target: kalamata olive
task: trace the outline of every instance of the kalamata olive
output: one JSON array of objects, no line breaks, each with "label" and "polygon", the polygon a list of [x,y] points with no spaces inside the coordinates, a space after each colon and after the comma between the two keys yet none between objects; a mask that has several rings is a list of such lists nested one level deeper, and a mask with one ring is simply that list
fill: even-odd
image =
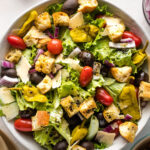
[{"label": "kalamata olive", "polygon": [[63,11],[70,15],[74,13],[77,9],[79,4],[78,5],[78,0],[66,0],[64,4],[63,3],[62,11]]},{"label": "kalamata olive", "polygon": [[102,128],[106,127],[108,124],[104,117],[103,118],[103,113],[101,111],[100,113],[96,113],[98,114],[96,115],[99,121],[99,127]]},{"label": "kalamata olive", "polygon": [[74,115],[73,117],[69,118],[69,117],[66,113],[64,116],[67,121],[69,124],[70,129],[74,129],[77,125],[81,124],[82,121],[81,120],[78,115]]},{"label": "kalamata olive", "polygon": [[35,84],[39,84],[43,79],[43,75],[42,74],[38,72],[35,72],[31,74],[30,77],[30,81]]},{"label": "kalamata olive", "polygon": [[20,117],[25,119],[26,118],[30,118],[36,114],[36,110],[35,109],[27,108],[27,110],[21,111],[19,111],[19,113]]},{"label": "kalamata olive", "polygon": [[149,75],[143,71],[140,71],[135,77],[135,83],[133,83],[137,86],[139,86],[141,81],[143,81],[148,82],[149,80]]},{"label": "kalamata olive", "polygon": [[85,148],[87,149],[85,150],[94,150],[94,144],[92,142],[88,141],[83,141],[80,145]]},{"label": "kalamata olive", "polygon": [[94,57],[92,53],[86,51],[82,51],[79,55],[80,62],[85,66],[91,66],[92,68],[94,61]]},{"label": "kalamata olive", "polygon": [[101,65],[101,71],[100,71],[103,76],[106,77],[108,76],[110,68],[105,65]]},{"label": "kalamata olive", "polygon": [[62,142],[58,142],[54,147],[53,150],[67,150],[68,144],[66,141],[60,141]]},{"label": "kalamata olive", "polygon": [[5,75],[9,77],[15,77],[13,78],[17,77],[17,73],[15,69],[2,69],[1,74],[1,76],[5,76]]}]

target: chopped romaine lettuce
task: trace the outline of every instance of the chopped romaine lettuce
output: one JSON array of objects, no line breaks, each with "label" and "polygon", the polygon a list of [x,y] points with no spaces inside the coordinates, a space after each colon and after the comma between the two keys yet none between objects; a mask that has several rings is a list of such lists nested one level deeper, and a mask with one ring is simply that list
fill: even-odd
[{"label": "chopped romaine lettuce", "polygon": [[94,149],[97,150],[102,150],[108,147],[107,146],[107,145],[103,143],[98,144],[100,143],[94,143]]},{"label": "chopped romaine lettuce", "polygon": [[33,47],[27,49],[23,52],[23,56],[26,57],[26,58],[31,65],[35,64],[34,63],[34,59],[37,53],[37,50],[35,46],[31,46]]},{"label": "chopped romaine lettuce", "polygon": [[47,7],[46,9],[47,13],[48,11],[51,16],[54,12],[57,12],[61,11],[63,4],[61,3],[56,3],[54,4],[53,4]]}]

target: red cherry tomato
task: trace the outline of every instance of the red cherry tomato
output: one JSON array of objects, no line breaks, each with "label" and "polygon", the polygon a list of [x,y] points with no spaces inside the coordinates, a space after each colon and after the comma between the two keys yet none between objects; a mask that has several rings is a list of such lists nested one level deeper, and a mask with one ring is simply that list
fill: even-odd
[{"label": "red cherry tomato", "polygon": [[23,39],[18,36],[11,35],[7,37],[7,39],[9,43],[12,47],[17,48],[23,50],[26,48],[26,44],[24,43]]},{"label": "red cherry tomato", "polygon": [[49,41],[47,47],[49,52],[55,55],[57,55],[61,53],[63,49],[62,45],[62,41],[58,39],[51,39],[53,40]]},{"label": "red cherry tomato", "polygon": [[80,74],[80,78],[79,81],[80,79],[80,84],[82,87],[86,87],[90,82],[92,80],[93,74],[93,69],[91,67],[87,66],[85,66],[82,70]]},{"label": "red cherry tomato", "polygon": [[105,105],[105,106],[109,106],[113,103],[113,99],[105,89],[103,88],[98,87],[96,90],[96,95],[95,96],[96,100]]},{"label": "red cherry tomato", "polygon": [[109,132],[114,133],[115,133],[117,137],[119,134],[119,127],[121,123],[122,125],[122,121],[120,120],[116,120],[118,121],[114,121],[111,125],[112,129],[113,130]]},{"label": "red cherry tomato", "polygon": [[125,39],[126,38],[130,38],[134,40],[137,48],[138,47],[140,46],[142,42],[141,38],[136,35],[133,33],[129,31],[125,31],[123,34],[122,38]]},{"label": "red cherry tomato", "polygon": [[24,132],[31,132],[32,130],[32,123],[31,119],[17,119],[16,121],[15,119],[14,125],[17,130]]}]

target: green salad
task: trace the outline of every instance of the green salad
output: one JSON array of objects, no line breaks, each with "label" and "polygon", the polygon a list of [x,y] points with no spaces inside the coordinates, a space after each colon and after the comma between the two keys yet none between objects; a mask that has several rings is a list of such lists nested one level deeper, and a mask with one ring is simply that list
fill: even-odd
[{"label": "green salad", "polygon": [[150,88],[149,77],[147,73],[143,71],[143,67],[147,59],[146,51],[148,42],[142,44],[142,39],[128,28],[122,19],[111,13],[107,5],[103,5],[96,0],[67,0],[62,3],[50,4],[40,15],[36,10],[32,10],[18,31],[17,35],[15,34],[8,35],[7,40],[10,45],[10,49],[1,63],[0,94],[0,115],[5,116],[7,120],[14,120],[14,128],[20,132],[32,132],[34,140],[47,150],[97,150],[104,149],[111,146],[116,138],[120,135],[129,142],[133,142],[135,138],[138,127],[138,121],[142,116],[141,110],[150,99]]}]

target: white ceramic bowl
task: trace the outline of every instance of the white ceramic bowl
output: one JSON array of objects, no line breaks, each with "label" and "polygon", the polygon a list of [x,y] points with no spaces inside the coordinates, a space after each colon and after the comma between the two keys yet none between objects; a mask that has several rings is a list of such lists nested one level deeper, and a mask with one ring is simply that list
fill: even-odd
[{"label": "white ceramic bowl", "polygon": [[[12,29],[16,29],[20,27],[26,19],[29,12],[30,11],[33,9],[37,10],[38,12],[39,13],[40,13],[49,5],[53,3],[58,2],[58,0],[48,0],[50,1],[42,2],[40,3],[27,10],[25,13],[21,14],[19,18],[11,25],[8,31],[3,38],[3,39],[0,46],[1,46],[2,51],[1,52],[0,59],[3,59],[5,54],[7,51],[9,47],[9,46],[6,40],[7,36],[11,33]],[[112,12],[119,17],[123,19],[125,23],[131,30],[142,38],[143,44],[148,39],[144,33],[142,29],[136,22],[136,21],[127,14],[118,8],[114,6],[114,5],[107,2],[105,2],[101,0],[101,3],[106,3],[109,7],[110,11]],[[4,118],[3,117],[3,121],[10,131],[19,142],[28,149],[31,150],[40,150],[42,149],[33,139],[30,135],[16,131],[14,128],[13,121],[9,122]],[[138,130],[137,134],[142,130],[149,118],[150,114],[150,104],[148,104],[142,111],[142,117],[140,121],[139,122]],[[106,149],[108,150],[119,150],[123,148],[127,143],[122,137],[118,137],[115,141],[113,145],[110,147]],[[150,51],[147,52],[150,53]]]}]

